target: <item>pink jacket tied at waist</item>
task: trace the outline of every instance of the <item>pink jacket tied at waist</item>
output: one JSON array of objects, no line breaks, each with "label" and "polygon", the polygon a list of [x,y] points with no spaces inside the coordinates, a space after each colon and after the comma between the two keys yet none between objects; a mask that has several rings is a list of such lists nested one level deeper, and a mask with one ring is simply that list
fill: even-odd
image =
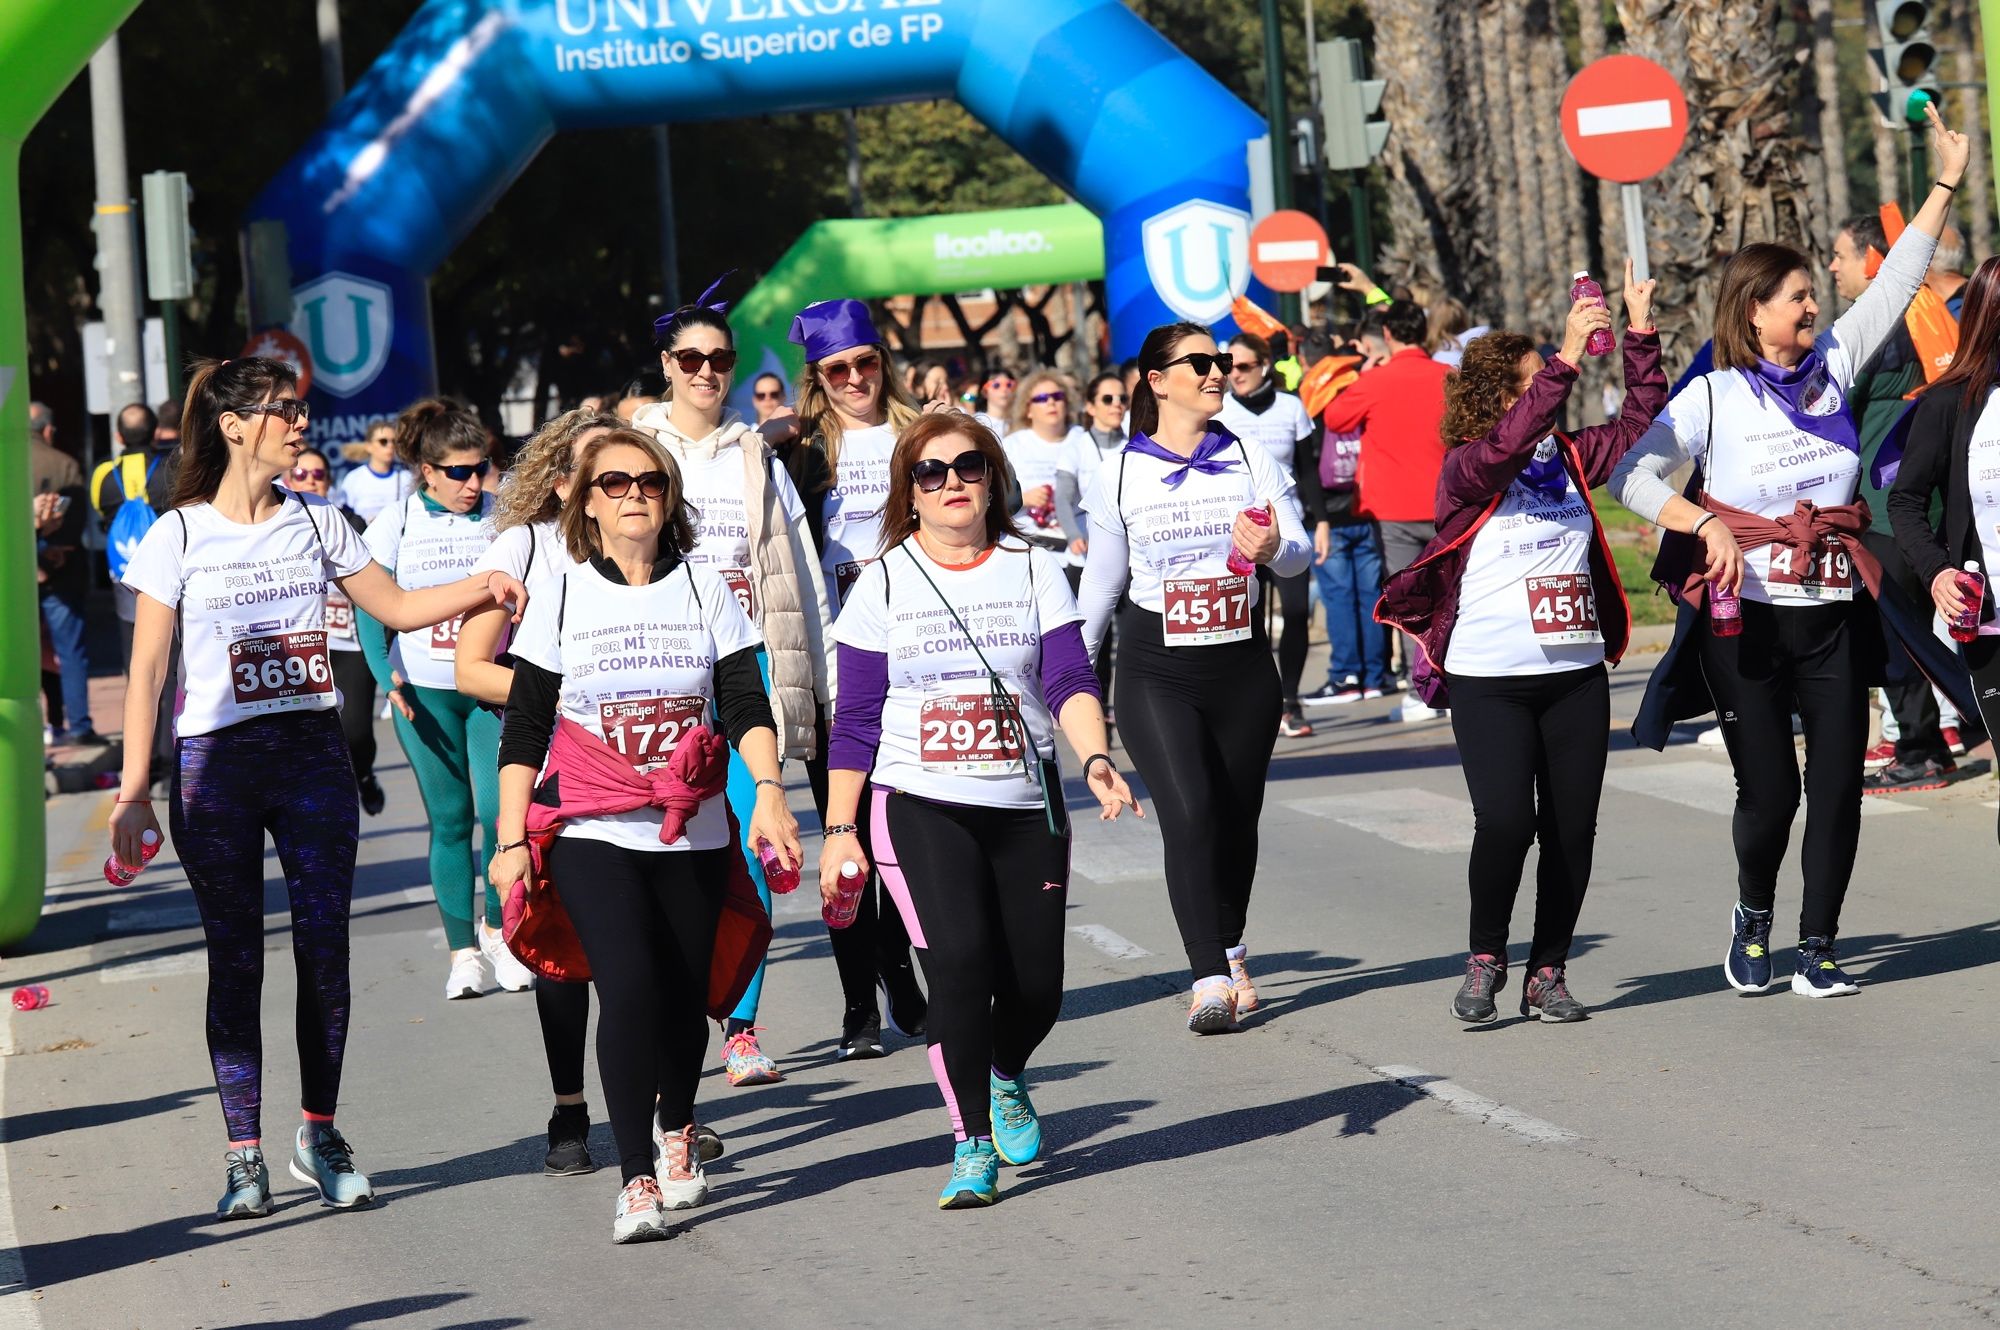
[{"label": "pink jacket tied at waist", "polygon": [[728,746],[724,737],[704,725],[683,736],[666,762],[651,772],[641,772],[625,757],[583,726],[560,717],[553,733],[543,789],[553,786],[560,805],[531,801],[525,827],[531,834],[576,818],[621,813],[647,807],[659,807],[664,814],[659,837],[664,845],[678,841],[702,804],[725,790],[728,767]]}]

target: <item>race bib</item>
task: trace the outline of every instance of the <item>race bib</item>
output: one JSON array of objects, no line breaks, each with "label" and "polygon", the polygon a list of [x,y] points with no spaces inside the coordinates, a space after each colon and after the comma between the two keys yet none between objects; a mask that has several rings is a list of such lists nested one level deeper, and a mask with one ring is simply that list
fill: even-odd
[{"label": "race bib", "polygon": [[1227,575],[1207,578],[1168,579],[1162,582],[1164,611],[1164,640],[1167,645],[1204,645],[1246,640],[1251,634],[1249,578],[1242,576]]},{"label": "race bib", "polygon": [[942,696],[926,699],[919,711],[919,757],[926,770],[955,775],[990,775],[1020,768],[1023,753],[1013,720],[990,693]]},{"label": "race bib", "polygon": [[1766,582],[1776,598],[1823,601],[1852,600],[1854,596],[1854,570],[1851,556],[1837,538],[1828,536],[1811,557],[1802,558],[1789,546],[1775,545],[1769,546],[1769,566]]},{"label": "race bib", "polygon": [[429,650],[430,657],[435,660],[452,660],[454,656],[464,616],[457,616],[451,619],[433,626],[431,630]]},{"label": "race bib", "polygon": [[709,701],[699,696],[666,697],[625,699],[600,703],[600,728],[604,740],[637,766],[645,769],[667,761],[685,733],[704,723]]},{"label": "race bib", "polygon": [[344,596],[329,594],[326,605],[325,620],[329,637],[352,641],[356,638],[354,606]]},{"label": "race bib", "polygon": [[[734,594],[745,615],[755,621],[755,597],[753,584],[749,572],[739,569],[723,568],[718,570],[722,579]],[[846,588],[843,584],[841,591],[844,598]]]},{"label": "race bib", "polygon": [[872,560],[843,561],[836,565],[835,572],[837,596],[842,604],[865,568]]},{"label": "race bib", "polygon": [[233,698],[237,706],[256,715],[311,706],[320,696],[331,696],[334,690],[325,631],[309,630],[246,638],[231,642],[228,649]]},{"label": "race bib", "polygon": [[1602,641],[1590,573],[1574,573],[1526,577],[1525,583],[1530,619],[1538,643],[1542,645],[1596,644]]}]

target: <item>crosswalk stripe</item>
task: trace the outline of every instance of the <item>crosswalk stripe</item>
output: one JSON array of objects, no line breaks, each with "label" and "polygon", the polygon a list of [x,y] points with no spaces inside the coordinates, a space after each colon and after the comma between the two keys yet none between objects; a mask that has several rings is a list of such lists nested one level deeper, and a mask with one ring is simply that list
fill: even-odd
[{"label": "crosswalk stripe", "polygon": [[[1735,807],[1735,784],[1732,769],[1724,764],[1704,761],[1640,762],[1632,765],[1613,767],[1606,772],[1605,785],[1628,793],[1656,798],[1722,816],[1732,815]],[[1878,815],[1919,812],[1920,807],[1875,797],[1862,799],[1862,815]]]},{"label": "crosswalk stripe", "polygon": [[1076,935],[1104,954],[1115,959],[1128,960],[1142,959],[1153,954],[1105,926],[1093,924],[1071,925],[1067,931]]},{"label": "crosswalk stripe", "polygon": [[1086,815],[1074,817],[1070,868],[1098,883],[1161,879],[1164,875],[1164,851],[1155,823],[1126,814],[1108,823]]},{"label": "crosswalk stripe", "polygon": [[1473,841],[1473,811],[1468,802],[1416,788],[1399,788],[1344,795],[1327,796],[1285,801],[1285,807],[1307,815],[1326,818],[1410,849],[1435,853],[1461,853],[1470,849]]}]

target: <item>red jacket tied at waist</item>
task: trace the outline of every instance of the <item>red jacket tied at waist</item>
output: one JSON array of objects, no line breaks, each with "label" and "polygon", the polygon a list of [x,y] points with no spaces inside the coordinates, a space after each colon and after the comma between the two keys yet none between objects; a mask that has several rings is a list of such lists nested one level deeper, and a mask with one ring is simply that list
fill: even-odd
[{"label": "red jacket tied at waist", "polygon": [[664,812],[659,839],[666,845],[679,841],[702,803],[722,793],[727,781],[728,741],[706,726],[697,727],[682,738],[667,761],[651,772],[644,772],[586,728],[565,717],[559,719],[553,735],[542,791],[555,793],[560,802],[553,806],[538,800],[531,803],[525,824],[530,833],[581,817],[615,814],[653,806]]},{"label": "red jacket tied at waist", "polygon": [[[1817,558],[1829,538],[1838,541],[1872,596],[1880,597],[1881,565],[1862,543],[1862,534],[1870,528],[1870,511],[1865,500],[1823,508],[1808,500],[1799,500],[1791,512],[1772,519],[1733,506],[1703,492],[1699,505],[1723,522],[1745,554],[1770,544],[1791,548],[1796,560],[1808,563]],[[1699,608],[1704,604],[1706,581],[1698,569],[1683,583],[1683,595]]]}]

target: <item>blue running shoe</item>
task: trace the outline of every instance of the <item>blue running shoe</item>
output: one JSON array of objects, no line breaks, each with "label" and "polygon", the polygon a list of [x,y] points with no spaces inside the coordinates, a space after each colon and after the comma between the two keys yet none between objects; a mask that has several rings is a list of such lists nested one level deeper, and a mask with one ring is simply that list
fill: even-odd
[{"label": "blue running shoe", "polygon": [[1733,932],[1723,968],[1726,980],[1732,988],[1745,993],[1764,992],[1772,981],[1769,943],[1772,920],[1772,912],[1751,910],[1739,903],[1734,908],[1732,923]]},{"label": "blue running shoe", "polygon": [[1836,963],[1830,939],[1813,937],[1800,940],[1798,951],[1798,966],[1790,984],[1795,994],[1816,998],[1859,993],[1859,985],[1842,971]]},{"label": "blue running shoe", "polygon": [[268,1170],[260,1148],[255,1145],[225,1153],[226,1173],[225,1191],[216,1208],[217,1220],[224,1221],[269,1215],[273,1209]]},{"label": "blue running shoe", "polygon": [[938,1204],[940,1209],[949,1210],[990,1206],[997,1201],[999,1158],[991,1143],[975,1138],[958,1143],[955,1148],[951,1177],[941,1193]]},{"label": "blue running shoe", "polygon": [[368,1178],[354,1168],[351,1149],[338,1131],[330,1125],[313,1128],[301,1124],[296,1137],[295,1153],[288,1170],[295,1179],[316,1186],[323,1205],[333,1208],[354,1208],[370,1204],[373,1199],[372,1187]]},{"label": "blue running shoe", "polygon": [[989,1072],[990,1106],[994,1147],[1003,1163],[1014,1166],[1027,1165],[1037,1159],[1041,1146],[1041,1136],[1038,1118],[1023,1078],[1008,1080]]}]

